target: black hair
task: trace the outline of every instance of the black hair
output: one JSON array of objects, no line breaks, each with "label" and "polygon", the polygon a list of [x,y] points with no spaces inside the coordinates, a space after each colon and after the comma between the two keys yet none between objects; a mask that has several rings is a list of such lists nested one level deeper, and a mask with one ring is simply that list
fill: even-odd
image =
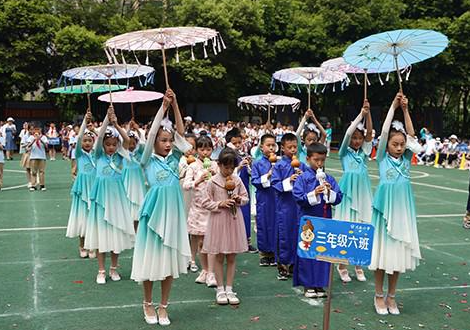
[{"label": "black hair", "polygon": [[200,137],[196,139],[196,149],[201,148],[209,148],[213,149],[213,144],[211,138],[205,135],[201,135]]},{"label": "black hair", "polygon": [[264,134],[261,138],[260,143],[260,145],[264,144],[265,140],[270,138],[275,140],[275,136],[269,133]]},{"label": "black hair", "polygon": [[191,133],[186,133],[184,137],[187,138],[191,138],[195,140],[197,140],[197,138],[195,134]]},{"label": "black hair", "polygon": [[199,133],[200,136],[207,136],[208,134],[209,133],[205,130],[201,130]]},{"label": "black hair", "polygon": [[241,133],[239,129],[235,127],[231,129],[231,130],[226,133],[225,139],[227,143],[230,143],[233,138],[241,138]]},{"label": "black hair", "polygon": [[318,142],[313,142],[312,144],[307,147],[307,157],[309,157],[313,155],[314,153],[321,154],[327,154],[327,147],[322,144]]},{"label": "black hair", "polygon": [[308,129],[309,128],[306,128],[303,133],[302,139],[305,141],[306,137],[307,139],[308,134],[312,133],[316,135],[318,140],[319,137],[318,134],[316,131]]},{"label": "black hair", "polygon": [[286,142],[297,141],[297,136],[295,134],[291,133],[287,133],[286,135],[285,133],[281,139],[281,145],[284,146]]},{"label": "black hair", "polygon": [[220,153],[218,159],[218,163],[225,166],[232,166],[237,167],[239,164],[239,158],[234,150],[230,148],[226,147]]}]

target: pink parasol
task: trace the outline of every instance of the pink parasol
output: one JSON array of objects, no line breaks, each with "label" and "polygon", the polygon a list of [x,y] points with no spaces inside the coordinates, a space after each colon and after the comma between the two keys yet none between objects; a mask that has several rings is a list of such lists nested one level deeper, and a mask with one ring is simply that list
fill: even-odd
[{"label": "pink parasol", "polygon": [[[134,119],[134,112],[133,103],[139,103],[157,100],[163,98],[164,94],[157,92],[137,90],[131,88],[124,91],[111,93],[112,95],[112,103],[131,103],[131,115]],[[98,97],[98,100],[110,103],[111,99],[109,94],[105,94]]]}]

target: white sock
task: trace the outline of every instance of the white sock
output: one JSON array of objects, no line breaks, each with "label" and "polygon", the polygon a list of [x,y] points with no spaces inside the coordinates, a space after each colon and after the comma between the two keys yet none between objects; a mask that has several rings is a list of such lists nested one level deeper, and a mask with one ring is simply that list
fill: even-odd
[{"label": "white sock", "polygon": [[226,290],[227,294],[228,292],[232,292],[232,286],[226,286]]},{"label": "white sock", "polygon": [[225,291],[223,286],[218,286],[217,289],[217,293],[222,292],[224,292]]}]

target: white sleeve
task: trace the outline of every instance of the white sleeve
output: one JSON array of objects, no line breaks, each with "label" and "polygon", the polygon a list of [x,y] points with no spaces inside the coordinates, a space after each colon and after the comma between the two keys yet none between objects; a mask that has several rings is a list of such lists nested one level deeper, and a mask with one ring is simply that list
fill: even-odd
[{"label": "white sleeve", "polygon": [[307,194],[307,198],[310,205],[313,206],[317,205],[321,203],[319,196],[316,196],[314,191],[312,191]]},{"label": "white sleeve", "polygon": [[407,135],[406,146],[406,148],[413,152],[414,153],[418,153],[422,152],[423,148],[415,138],[409,135]]},{"label": "white sleeve", "polygon": [[362,145],[362,149],[363,151],[366,155],[370,155],[372,151],[372,141],[368,142],[364,141]]},{"label": "white sleeve", "polygon": [[330,189],[329,194],[324,194],[324,200],[326,203],[333,204],[336,200],[337,195],[335,191],[331,190]]},{"label": "white sleeve", "polygon": [[266,174],[261,176],[261,183],[263,187],[263,188],[267,188],[271,186],[270,182],[268,178],[268,174]]},{"label": "white sleeve", "polygon": [[286,192],[292,191],[293,189],[293,187],[289,176],[287,179],[286,177],[286,179],[282,181],[283,189]]},{"label": "white sleeve", "polygon": [[180,150],[183,154],[192,149],[192,145],[188,142],[185,139],[185,138],[180,135],[176,132],[174,134],[174,140],[173,145]]}]

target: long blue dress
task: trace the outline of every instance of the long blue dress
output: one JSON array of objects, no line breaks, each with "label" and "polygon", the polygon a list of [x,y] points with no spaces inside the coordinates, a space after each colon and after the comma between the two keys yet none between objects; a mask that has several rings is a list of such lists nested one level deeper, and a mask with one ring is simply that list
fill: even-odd
[{"label": "long blue dress", "polygon": [[146,192],[145,179],[143,171],[140,162],[143,151],[143,145],[139,144],[134,151],[129,153],[130,159],[123,159],[123,168],[122,175],[127,197],[130,203],[130,213],[132,221],[137,221],[139,218],[139,211],[145,197]]},{"label": "long blue dress", "polygon": [[339,155],[344,173],[340,180],[339,185],[343,195],[343,201],[335,208],[334,219],[357,222],[370,223],[372,210],[372,190],[367,167],[368,157],[372,149],[372,142],[364,142],[362,146],[356,151],[349,146],[350,141],[350,137],[346,135],[339,151]]},{"label": "long blue dress", "polygon": [[16,145],[14,141],[16,131],[14,128],[10,127],[6,127],[5,130],[5,141],[6,139],[5,147],[5,151],[12,151],[16,150]]},{"label": "long blue dress", "polygon": [[93,152],[87,152],[81,149],[81,138],[77,143],[76,157],[77,169],[77,174],[71,190],[71,196],[72,200],[66,235],[66,237],[74,238],[79,236],[84,238],[86,231],[86,227],[89,210],[91,203],[91,192],[94,182],[96,174],[96,166]]},{"label": "long blue dress", "polygon": [[[292,194],[292,185],[288,179],[295,173],[294,169],[291,165],[291,159],[284,155],[276,164],[273,169],[273,173],[271,179],[271,184],[276,192],[276,202],[275,243],[276,245],[275,254],[278,264],[287,265],[292,265],[296,254],[297,238],[298,208]],[[304,172],[309,168],[301,162],[300,170]]]},{"label": "long blue dress", "polygon": [[178,278],[181,273],[187,273],[187,266],[191,257],[186,220],[186,215],[183,197],[179,182],[178,166],[183,151],[187,151],[188,145],[184,139],[175,132],[175,146],[170,154],[166,158],[153,154],[147,162],[143,164],[146,178],[150,188],[147,193],[141,208],[133,258],[131,278],[136,281],[159,281],[171,276]]},{"label": "long blue dress", "polygon": [[262,158],[254,162],[252,168],[252,183],[256,189],[256,216],[257,238],[257,244],[260,252],[269,253],[274,253],[276,245],[275,242],[275,206],[276,200],[275,191],[271,186],[271,181],[264,176],[270,171],[273,166],[267,157],[263,156]]},{"label": "long blue dress", "polygon": [[[342,199],[342,194],[340,189],[334,178],[327,174],[326,181],[331,185],[330,198],[326,204],[325,197],[322,193],[317,200],[312,193],[316,187],[320,185],[316,177],[316,170],[309,168],[295,181],[293,189],[293,196],[299,207],[299,214],[296,229],[298,234],[300,218],[305,215],[321,217],[327,218],[331,218],[332,214],[331,206],[339,204]],[[329,278],[330,263],[311,259],[299,258],[295,253],[295,258],[293,280],[293,286],[303,286],[307,288],[324,287],[328,286]]]},{"label": "long blue dress", "polygon": [[117,152],[112,155],[106,155],[100,146],[96,151],[96,178],[90,196],[91,204],[87,222],[84,247],[87,249],[98,249],[99,253],[109,252],[113,252],[117,254],[124,250],[133,248],[134,234],[134,230],[130,216],[130,208],[122,180],[122,167],[123,157]]},{"label": "long blue dress", "polygon": [[417,228],[414,196],[410,180],[410,172],[412,151],[408,150],[398,159],[389,155],[380,144],[377,155],[380,177],[380,181],[374,196],[372,218],[372,224],[375,228],[374,239],[370,269],[372,270],[381,269],[390,274],[397,272],[403,273],[407,270],[414,270],[419,264],[421,258]]}]

